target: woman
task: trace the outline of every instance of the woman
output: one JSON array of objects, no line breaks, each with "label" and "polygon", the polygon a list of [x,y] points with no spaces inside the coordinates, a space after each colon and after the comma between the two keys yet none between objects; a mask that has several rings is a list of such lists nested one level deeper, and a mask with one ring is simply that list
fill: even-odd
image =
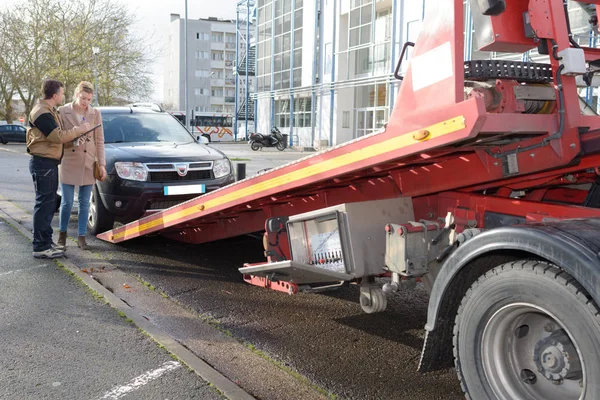
[{"label": "woman", "polygon": [[[99,127],[93,131],[69,143],[64,145],[64,153],[59,170],[59,176],[62,192],[62,199],[60,207],[60,228],[58,246],[66,247],[67,231],[68,224],[73,204],[75,186],[79,186],[78,239],[78,247],[87,250],[86,235],[91,193],[94,184],[96,180],[94,176],[94,164],[96,159],[100,167],[102,181],[106,177],[103,128]],[[69,129],[78,126],[84,121],[93,126],[100,124],[102,120],[100,111],[90,106],[93,96],[93,86],[90,82],[81,81],[77,87],[74,94],[73,101],[59,108],[60,117],[64,128]]]}]

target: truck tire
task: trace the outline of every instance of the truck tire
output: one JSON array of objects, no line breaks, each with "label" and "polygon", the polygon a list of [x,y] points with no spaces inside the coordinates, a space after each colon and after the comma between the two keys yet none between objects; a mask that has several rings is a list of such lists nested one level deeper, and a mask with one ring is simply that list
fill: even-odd
[{"label": "truck tire", "polygon": [[87,226],[90,234],[95,235],[109,230],[113,228],[115,219],[113,215],[105,208],[99,196],[98,190],[96,185],[94,185],[91,196],[90,203],[90,207]]},{"label": "truck tire", "polygon": [[523,260],[498,266],[479,278],[469,289],[463,299],[455,319],[453,344],[456,370],[467,399],[500,399],[504,400],[521,399],[566,400],[575,399],[600,400],[600,319],[598,307],[580,285],[569,275],[553,264],[529,260]]}]

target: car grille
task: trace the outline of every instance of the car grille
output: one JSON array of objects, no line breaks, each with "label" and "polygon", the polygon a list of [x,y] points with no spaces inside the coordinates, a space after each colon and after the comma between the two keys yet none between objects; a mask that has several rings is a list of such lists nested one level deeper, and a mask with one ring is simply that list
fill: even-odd
[{"label": "car grille", "polygon": [[148,177],[148,181],[153,182],[176,182],[180,181],[203,180],[208,180],[213,178],[212,170],[199,170],[195,171],[188,171],[185,176],[180,176],[176,171],[160,172],[149,172]]},{"label": "car grille", "polygon": [[185,196],[180,196],[175,199],[170,199],[166,200],[163,198],[151,199],[146,206],[146,210],[159,210],[169,208],[177,205],[197,197],[197,195],[189,195]]}]

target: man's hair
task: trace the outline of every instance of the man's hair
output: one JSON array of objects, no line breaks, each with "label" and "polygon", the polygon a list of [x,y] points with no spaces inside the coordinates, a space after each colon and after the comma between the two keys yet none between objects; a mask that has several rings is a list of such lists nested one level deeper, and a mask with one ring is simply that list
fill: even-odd
[{"label": "man's hair", "polygon": [[54,95],[58,93],[61,87],[64,87],[63,83],[59,81],[51,79],[47,79],[43,81],[42,88],[42,93],[44,97],[44,99],[51,99]]}]

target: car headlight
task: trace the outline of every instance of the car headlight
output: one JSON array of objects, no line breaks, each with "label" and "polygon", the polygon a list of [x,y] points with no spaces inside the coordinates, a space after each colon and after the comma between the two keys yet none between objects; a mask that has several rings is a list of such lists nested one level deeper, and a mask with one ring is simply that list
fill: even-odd
[{"label": "car headlight", "polygon": [[119,177],[126,180],[143,181],[147,180],[148,173],[144,165],[140,163],[136,162],[115,162],[115,168]]},{"label": "car headlight", "polygon": [[214,161],[213,166],[213,171],[215,178],[220,178],[229,175],[231,172],[231,167],[230,163],[228,159],[224,158],[219,160]]}]

